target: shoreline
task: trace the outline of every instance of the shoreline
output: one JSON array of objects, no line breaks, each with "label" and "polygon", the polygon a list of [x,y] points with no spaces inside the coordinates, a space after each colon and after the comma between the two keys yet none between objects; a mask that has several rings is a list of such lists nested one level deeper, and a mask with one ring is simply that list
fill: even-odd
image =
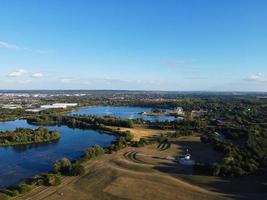
[{"label": "shoreline", "polygon": [[[94,128],[87,129],[75,128],[73,129],[90,130],[96,131],[100,134],[104,134],[116,136],[115,139],[105,146],[101,147],[106,150],[112,144],[117,141],[119,136],[123,134],[123,133],[119,131],[113,130],[107,131],[109,130],[93,129]],[[0,187],[0,190],[7,190],[11,188],[14,188],[26,182],[32,178],[36,176],[48,173],[52,173],[52,171],[44,171],[25,178],[20,180],[17,184],[10,185],[8,186]],[[11,144],[4,145],[0,145],[0,148],[4,148],[17,146],[24,145],[32,145],[36,144],[47,143],[47,144],[50,142],[57,141],[62,137],[60,136],[59,138],[47,141],[34,143],[23,143],[15,144],[9,145]],[[79,160],[85,155],[83,154],[74,159],[70,161],[73,162],[79,162]],[[83,150],[85,153],[86,149],[87,149],[92,147],[94,145],[89,146]],[[57,125],[49,125],[52,126],[59,126]],[[39,125],[35,125],[33,126],[37,126]],[[62,126],[66,126],[68,125],[64,125]],[[56,161],[55,159],[54,163]],[[17,120],[12,120],[15,121]],[[28,121],[27,123],[29,124]],[[107,126],[106,128],[108,128]]]},{"label": "shoreline", "polygon": [[38,142],[31,142],[19,143],[5,144],[0,144],[0,147],[9,147],[23,145],[32,145],[36,144],[47,143],[59,140],[61,137],[61,136],[59,137],[51,140],[47,140]]}]

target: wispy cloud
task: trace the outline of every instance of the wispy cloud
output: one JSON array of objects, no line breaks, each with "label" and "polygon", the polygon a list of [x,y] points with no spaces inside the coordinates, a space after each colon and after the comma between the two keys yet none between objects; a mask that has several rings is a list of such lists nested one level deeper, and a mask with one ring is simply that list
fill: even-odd
[{"label": "wispy cloud", "polygon": [[41,78],[45,76],[41,73],[34,73],[30,75],[32,76],[30,77],[37,78]]},{"label": "wispy cloud", "polygon": [[12,44],[2,41],[0,41],[0,48],[13,49],[18,49],[20,48],[16,45]]},{"label": "wispy cloud", "polygon": [[13,71],[7,75],[10,77],[20,77],[28,73],[26,70],[22,69],[18,69],[18,70]]},{"label": "wispy cloud", "polygon": [[46,50],[38,49],[31,48],[25,47],[21,47],[15,44],[7,43],[9,42],[0,41],[0,48],[2,48],[14,50],[19,50],[32,52],[42,54],[47,53],[47,51]]},{"label": "wispy cloud", "polygon": [[17,69],[11,72],[6,76],[11,77],[24,77],[40,78],[44,77],[44,74],[40,72],[35,73],[27,71],[28,70],[22,69]]},{"label": "wispy cloud", "polygon": [[248,81],[257,82],[263,82],[267,81],[267,76],[262,73],[255,73],[257,74],[253,74],[245,78],[244,80]]}]

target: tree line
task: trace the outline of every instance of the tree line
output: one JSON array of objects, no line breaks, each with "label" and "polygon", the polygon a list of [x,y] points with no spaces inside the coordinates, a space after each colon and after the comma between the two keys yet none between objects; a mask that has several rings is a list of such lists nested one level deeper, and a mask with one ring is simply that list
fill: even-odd
[{"label": "tree line", "polygon": [[49,129],[40,127],[40,128],[33,130],[34,129],[24,128],[17,128],[13,131],[4,131],[0,132],[0,145],[3,146],[21,144],[25,144],[38,143],[50,141],[59,139],[60,138],[60,134],[59,132],[54,130],[53,131],[49,131],[47,130]]}]

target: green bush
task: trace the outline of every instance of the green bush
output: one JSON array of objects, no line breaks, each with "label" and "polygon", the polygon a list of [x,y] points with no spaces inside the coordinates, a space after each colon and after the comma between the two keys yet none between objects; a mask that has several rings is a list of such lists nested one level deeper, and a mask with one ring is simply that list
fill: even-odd
[{"label": "green bush", "polygon": [[221,166],[219,164],[215,163],[211,165],[211,174],[214,176],[219,176],[220,174]]},{"label": "green bush", "polygon": [[78,163],[74,164],[73,164],[70,171],[70,175],[75,176],[81,176],[85,174],[85,170],[84,166]]},{"label": "green bush", "polygon": [[11,188],[7,189],[1,189],[1,190],[0,194],[4,194],[8,196],[14,197],[19,195],[19,191],[15,188]]},{"label": "green bush", "polygon": [[61,184],[61,175],[59,174],[45,174],[44,173],[43,178],[44,185],[49,186],[56,186]]},{"label": "green bush", "polygon": [[142,138],[138,141],[137,146],[138,147],[142,147],[146,145],[147,143],[148,145],[148,141],[144,138]]},{"label": "green bush", "polygon": [[101,147],[98,145],[93,145],[93,146],[87,149],[85,153],[86,160],[87,159],[91,159],[98,156],[103,155],[105,152],[105,150]]},{"label": "green bush", "polygon": [[31,191],[32,187],[31,189],[31,186],[25,183],[23,183],[19,185],[18,188],[19,193],[23,194]]},{"label": "green bush", "polygon": [[164,135],[162,133],[158,140],[159,143],[168,142],[168,138]]},{"label": "green bush", "polygon": [[8,200],[9,198],[9,196],[5,194],[0,194],[0,200]]},{"label": "green bush", "polygon": [[133,137],[133,136],[130,131],[126,131],[125,136],[124,136],[126,141],[128,142],[132,141]]},{"label": "green bush", "polygon": [[62,180],[61,176],[57,174],[57,175],[54,176],[54,185],[56,186],[60,185]]},{"label": "green bush", "polygon": [[54,164],[54,170],[56,173],[60,173],[64,175],[68,175],[71,165],[71,164],[70,160],[66,158],[61,158],[63,159],[57,160]]}]

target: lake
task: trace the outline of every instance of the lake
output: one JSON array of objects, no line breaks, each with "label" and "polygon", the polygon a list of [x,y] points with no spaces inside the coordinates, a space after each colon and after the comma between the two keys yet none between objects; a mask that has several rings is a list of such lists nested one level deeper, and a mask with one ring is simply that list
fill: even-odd
[{"label": "lake", "polygon": [[[62,157],[66,157],[72,160],[79,158],[84,152],[88,148],[94,144],[97,144],[103,147],[108,146],[115,138],[115,136],[104,133],[100,131],[90,130],[73,129],[66,126],[46,126],[50,130],[56,130],[60,132],[61,136],[60,140],[47,143],[32,144],[26,145],[20,145],[4,147],[0,147],[0,188],[17,184],[27,178],[39,173],[50,171],[54,162]],[[101,117],[108,115],[123,118],[134,119],[143,118],[144,120],[155,121],[171,121],[179,119],[172,116],[146,116],[139,113],[144,112],[151,112],[152,108],[124,106],[97,106],[95,107],[91,107],[81,108],[74,112],[70,113],[72,115],[78,114],[83,115],[95,115]],[[18,127],[36,129],[38,126],[28,124],[26,120],[14,120],[16,121],[0,122],[0,131],[14,130]]]},{"label": "lake", "polygon": [[[79,158],[84,152],[88,148],[94,144],[97,144],[103,147],[108,146],[115,138],[115,136],[104,133],[100,131],[90,130],[73,129],[66,126],[46,126],[50,130],[58,130],[61,134],[61,138],[57,141],[47,143],[43,143],[26,145],[20,145],[5,147],[0,147],[0,188],[1,188],[17,184],[27,178],[39,173],[50,171],[55,160],[66,157],[72,160]],[[29,125],[26,120],[15,120],[17,121],[0,122],[0,131],[11,130],[15,130],[16,127],[31,128],[35,129],[40,126]]]},{"label": "lake", "polygon": [[97,116],[102,117],[106,115],[110,115],[116,117],[124,118],[133,119],[143,118],[144,120],[153,121],[169,121],[178,120],[182,118],[176,118],[173,116],[150,116],[139,114],[142,112],[151,112],[152,108],[141,107],[125,106],[97,106],[93,107],[89,107],[81,108],[69,114],[74,115],[76,114],[81,115],[93,115]]}]

